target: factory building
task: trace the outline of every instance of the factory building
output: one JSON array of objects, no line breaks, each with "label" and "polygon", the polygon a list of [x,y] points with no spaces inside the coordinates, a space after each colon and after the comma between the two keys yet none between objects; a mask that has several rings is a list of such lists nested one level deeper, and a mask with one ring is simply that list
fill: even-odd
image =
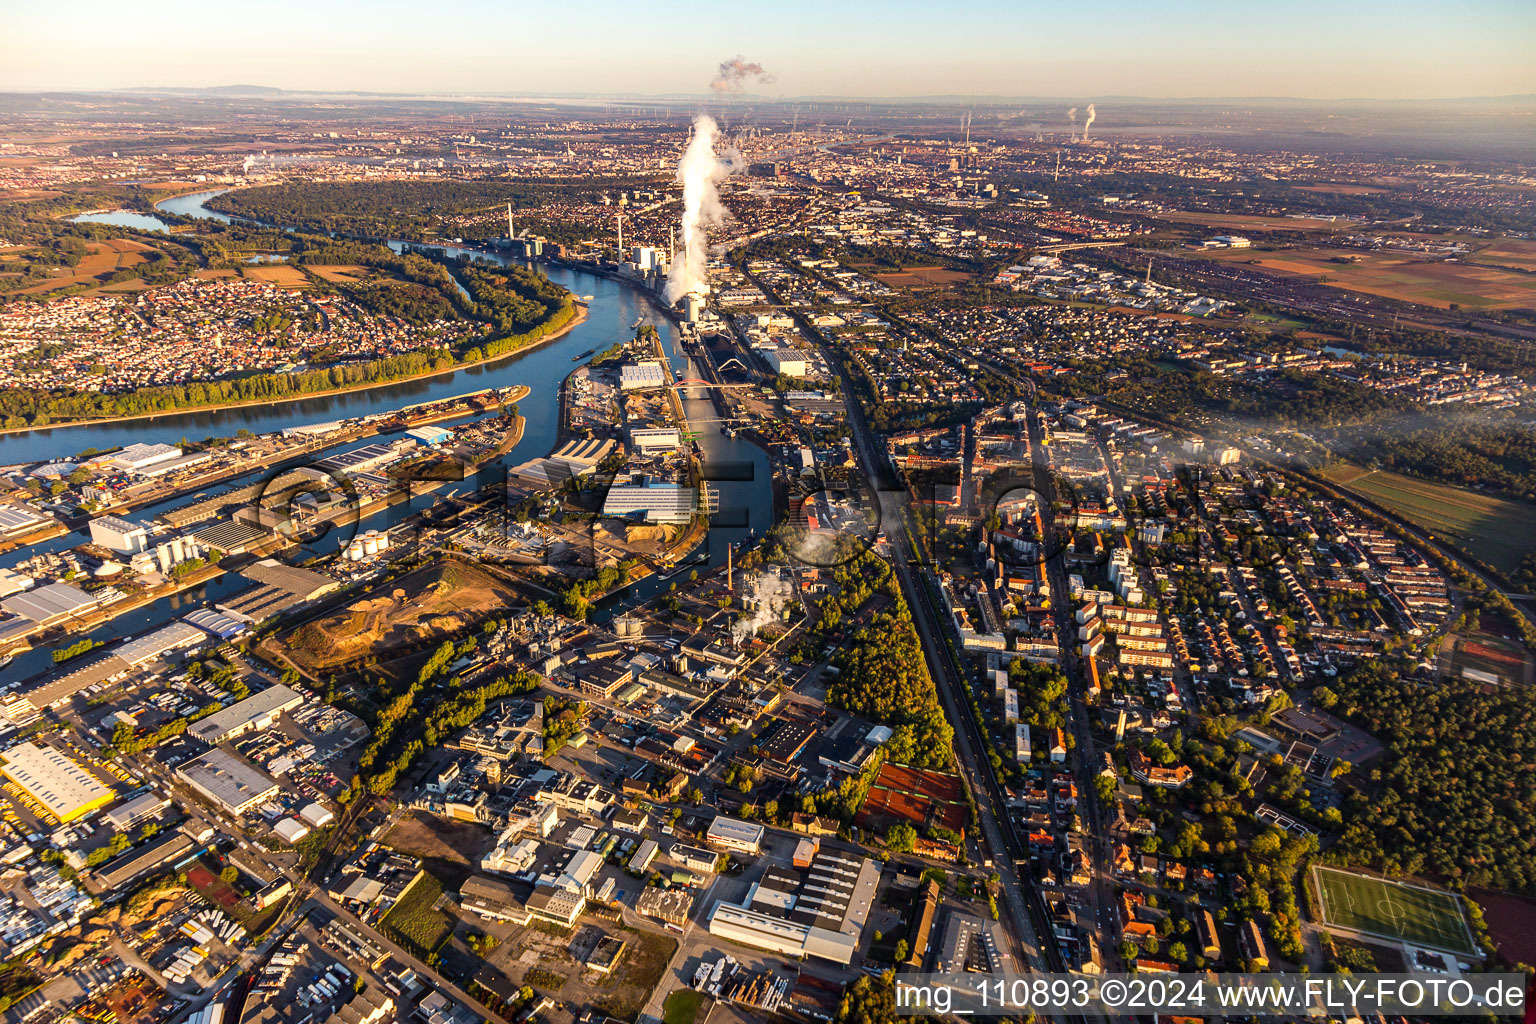
[{"label": "factory building", "polygon": [[847,965],[857,953],[860,937],[872,907],[880,874],[880,865],[853,852],[823,850],[803,873],[774,865],[749,890],[741,904],[716,903],[707,928],[712,936],[792,956],[812,956]]},{"label": "factory building", "polygon": [[105,516],[91,521],[89,525],[91,543],[120,554],[132,554],[145,551],[148,546],[148,531],[146,527],[116,516]]}]

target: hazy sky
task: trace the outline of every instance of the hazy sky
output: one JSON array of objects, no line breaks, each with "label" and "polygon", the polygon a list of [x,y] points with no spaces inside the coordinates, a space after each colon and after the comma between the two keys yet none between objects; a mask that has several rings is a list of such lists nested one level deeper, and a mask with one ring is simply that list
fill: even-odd
[{"label": "hazy sky", "polygon": [[250,84],[299,89],[480,93],[591,92],[705,92],[719,62],[739,53],[775,72],[776,82],[750,88],[766,95],[905,96],[947,94],[1083,97],[1278,96],[1416,98],[1536,93],[1536,0],[1222,0],[1144,0],[1070,4],[1015,0],[832,2],[826,0],[690,3],[656,0],[498,0],[244,0],[166,0],[138,6],[103,0],[0,1],[0,90],[23,90]]}]

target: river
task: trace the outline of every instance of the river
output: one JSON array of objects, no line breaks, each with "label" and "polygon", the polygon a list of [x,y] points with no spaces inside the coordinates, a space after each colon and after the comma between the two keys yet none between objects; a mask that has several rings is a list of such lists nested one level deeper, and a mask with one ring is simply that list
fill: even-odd
[{"label": "river", "polygon": [[[501,480],[505,467],[547,454],[555,447],[559,429],[559,385],[587,350],[600,351],[632,336],[637,319],[656,325],[678,378],[700,377],[691,369],[674,326],[644,295],[624,283],[565,267],[546,266],[549,278],[578,295],[592,295],[586,319],[560,339],[492,363],[478,364],[437,376],[335,395],[323,395],[275,405],[208,409],[116,423],[53,427],[0,435],[0,465],[37,463],[67,457],[88,448],[108,449],[136,442],[178,442],[182,437],[231,436],[242,427],[257,433],[390,411],[408,404],[451,397],[487,387],[529,386],[531,393],[517,404],[526,421],[523,437],[510,453],[466,480],[396,505],[366,521],[369,529],[392,526],[444,496]],[[771,472],[766,453],[748,441],[726,438],[712,422],[695,428],[708,465],[729,478],[711,482],[719,494],[719,510],[705,543],[684,560],[703,567],[723,563],[728,546],[751,536],[761,537],[773,522]],[[237,576],[223,576],[193,591],[162,599],[85,634],[105,642],[141,633],[181,616],[209,599],[218,600],[246,586]],[[665,589],[668,583],[651,577],[598,604],[593,617],[602,620]],[[155,207],[168,213],[229,221],[228,217],[203,206],[219,189],[165,200]],[[52,667],[49,648],[19,654],[3,675],[6,681],[25,679]],[[85,533],[75,533],[4,555],[0,564],[12,565],[38,552],[73,547],[88,539]],[[684,407],[691,423],[716,417],[706,394],[696,389],[684,394]],[[439,246],[442,251],[508,264],[510,257]],[[147,519],[188,499],[178,499],[132,513],[130,519]],[[209,487],[210,491],[234,486],[232,482]]]}]

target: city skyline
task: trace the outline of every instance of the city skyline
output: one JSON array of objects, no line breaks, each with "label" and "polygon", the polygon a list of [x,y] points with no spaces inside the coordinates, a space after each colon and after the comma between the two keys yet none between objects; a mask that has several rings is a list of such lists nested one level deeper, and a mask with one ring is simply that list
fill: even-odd
[{"label": "city skyline", "polygon": [[[969,9],[967,18],[937,20],[916,4],[897,2],[870,16],[859,7],[813,7],[797,0],[770,12],[738,13],[675,3],[644,9],[602,2],[578,22],[551,11],[498,9],[479,2],[457,2],[429,20],[405,4],[332,4],[319,12],[287,0],[264,7],[262,19],[247,23],[228,7],[172,3],[153,21],[118,24],[106,4],[90,0],[63,8],[34,8],[15,13],[9,38],[28,43],[5,54],[0,90],[51,91],[218,87],[242,83],[297,91],[445,95],[708,95],[717,63],[741,54],[767,71],[738,82],[741,91],[768,98],[1127,97],[1158,99],[1268,98],[1401,100],[1506,97],[1536,93],[1536,69],[1527,58],[1536,37],[1536,11],[1525,4],[1488,0],[1451,12],[1426,4],[1289,5],[1283,14],[1264,10],[1230,11],[1192,0],[1150,9],[1112,2],[1083,13],[983,4]],[[82,34],[91,25],[111,25],[111,33]],[[583,48],[575,53],[564,42],[578,34]]]}]

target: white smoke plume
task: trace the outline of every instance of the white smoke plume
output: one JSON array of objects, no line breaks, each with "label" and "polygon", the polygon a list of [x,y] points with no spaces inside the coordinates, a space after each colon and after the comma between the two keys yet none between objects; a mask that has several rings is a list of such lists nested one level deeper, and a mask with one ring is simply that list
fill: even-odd
[{"label": "white smoke plume", "polygon": [[746,82],[750,78],[761,84],[772,84],[776,78],[760,64],[746,61],[739,55],[720,63],[717,74],[710,87],[715,93],[738,93],[742,91]]},{"label": "white smoke plume", "polygon": [[664,294],[668,304],[675,303],[688,294],[707,294],[708,230],[723,225],[729,216],[718,195],[717,182],[740,169],[741,161],[734,148],[718,155],[714,149],[718,126],[712,118],[702,115],[694,120],[692,137],[679,164],[676,177],[683,185],[682,248],[675,254]]},{"label": "white smoke plume", "polygon": [[739,643],[755,635],[762,627],[783,621],[784,612],[793,598],[793,588],[791,583],[783,579],[776,573],[762,573],[752,578],[748,584],[747,602],[750,606],[732,626],[733,639]]},{"label": "white smoke plume", "polygon": [[1087,108],[1086,118],[1084,124],[1082,137],[1083,141],[1087,141],[1088,135],[1088,131],[1096,117],[1096,113],[1094,104],[1090,103]]},{"label": "white smoke plume", "polygon": [[1067,113],[1067,116],[1070,122],[1075,126],[1077,115],[1077,107],[1070,107]]}]

